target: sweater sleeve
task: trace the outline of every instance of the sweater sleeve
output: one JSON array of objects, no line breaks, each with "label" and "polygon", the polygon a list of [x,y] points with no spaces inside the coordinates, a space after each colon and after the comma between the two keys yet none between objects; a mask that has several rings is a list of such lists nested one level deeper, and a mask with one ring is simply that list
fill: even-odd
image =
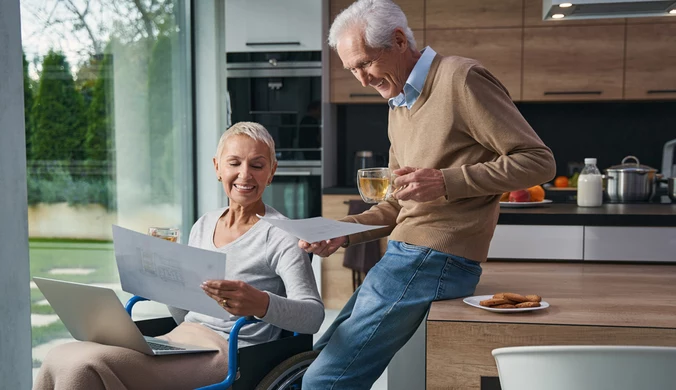
[{"label": "sweater sleeve", "polygon": [[492,74],[482,67],[477,65],[469,69],[464,86],[457,88],[455,92],[459,105],[454,109],[464,120],[467,125],[466,130],[473,139],[487,149],[492,151],[499,156],[495,161],[464,165],[460,167],[442,169],[448,200],[471,197],[499,194],[508,191],[523,189],[549,181],[555,176],[555,162],[552,152],[541,140],[512,102],[506,89]]},{"label": "sweater sleeve", "polygon": [[297,241],[280,230],[274,228],[269,231],[266,255],[270,262],[270,267],[283,281],[287,296],[283,297],[266,291],[270,298],[268,309],[266,315],[260,319],[285,330],[308,334],[313,334],[318,331],[323,321],[325,313],[323,304],[319,294],[309,258],[307,254],[297,246]]},{"label": "sweater sleeve", "polygon": [[[358,215],[349,215],[339,220],[345,222],[358,223],[366,225],[386,225],[387,227],[380,229],[353,234],[349,236],[349,245],[352,245],[375,240],[388,236],[392,231],[396,225],[396,221],[401,208],[397,200],[388,200],[375,205],[368,210]],[[393,146],[390,146],[389,153],[389,167],[392,172],[400,167],[394,152]]]}]

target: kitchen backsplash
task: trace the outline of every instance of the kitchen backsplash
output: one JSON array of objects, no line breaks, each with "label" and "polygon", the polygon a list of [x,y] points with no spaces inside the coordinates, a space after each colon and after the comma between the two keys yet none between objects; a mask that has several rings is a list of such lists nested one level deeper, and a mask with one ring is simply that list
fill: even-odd
[{"label": "kitchen backsplash", "polygon": [[[637,156],[641,162],[659,170],[661,166],[662,147],[666,141],[676,138],[676,102],[595,102],[573,103],[517,103],[517,107],[542,139],[553,150],[557,163],[557,175],[569,175],[569,163],[581,163],[585,157],[597,157],[599,168],[604,169],[620,163],[623,157],[630,155]],[[339,186],[353,186],[353,165],[354,151],[369,150],[387,157],[388,146],[387,131],[388,108],[386,104],[350,104],[339,105],[337,110]]]}]

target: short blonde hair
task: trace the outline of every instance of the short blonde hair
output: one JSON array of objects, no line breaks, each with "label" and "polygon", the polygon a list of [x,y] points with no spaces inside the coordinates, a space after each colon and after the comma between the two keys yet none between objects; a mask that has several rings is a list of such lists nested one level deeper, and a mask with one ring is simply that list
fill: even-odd
[{"label": "short blonde hair", "polygon": [[219,160],[223,151],[227,139],[236,135],[244,135],[249,137],[252,139],[265,143],[268,147],[270,151],[270,160],[272,164],[276,163],[275,143],[272,137],[264,126],[255,122],[238,122],[225,131],[220,138],[215,156],[216,160]]}]

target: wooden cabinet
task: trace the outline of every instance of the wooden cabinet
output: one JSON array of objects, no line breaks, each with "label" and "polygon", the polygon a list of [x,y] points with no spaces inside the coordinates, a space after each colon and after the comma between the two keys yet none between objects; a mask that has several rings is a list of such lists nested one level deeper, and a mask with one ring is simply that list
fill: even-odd
[{"label": "wooden cabinet", "polygon": [[[341,248],[327,258],[322,258],[321,281],[322,290],[321,292],[323,301],[326,309],[341,309],[353,293],[352,278],[352,273],[350,269],[343,267],[343,260],[345,249]],[[354,199],[360,199],[360,195],[324,195],[322,198],[322,217],[336,220],[348,215],[348,206],[345,202]]]},{"label": "wooden cabinet", "polygon": [[426,34],[427,44],[440,54],[447,56],[454,55],[477,59],[506,86],[514,100],[520,100],[521,96],[522,43],[522,28],[496,28],[494,29],[462,29],[428,30]]},{"label": "wooden cabinet", "polygon": [[524,26],[527,27],[541,26],[545,27],[575,25],[597,25],[620,24],[624,24],[626,19],[622,18],[597,19],[587,20],[567,20],[563,19],[559,20],[550,20],[544,21],[542,18],[542,14],[543,0],[524,0]]},{"label": "wooden cabinet", "polygon": [[[322,258],[321,265],[321,293],[324,304],[327,309],[342,309],[345,304],[353,293],[352,274],[352,270],[344,267],[343,264],[345,249],[339,248],[335,253],[326,258]],[[360,195],[323,195],[322,200],[322,217],[337,220],[342,218],[348,215],[349,203],[350,200],[361,200]],[[380,241],[380,250],[381,254],[386,253],[388,238],[382,238]]]},{"label": "wooden cabinet", "polygon": [[523,0],[484,0],[480,1],[472,0],[425,0],[426,29],[469,28],[519,27],[523,25]]},{"label": "wooden cabinet", "polygon": [[676,99],[676,23],[665,23],[663,24],[633,24],[627,26],[626,57],[626,67],[624,91],[624,99]]},{"label": "wooden cabinet", "polygon": [[623,99],[623,85],[625,25],[609,25],[607,26],[569,26],[524,28],[523,87],[521,100],[528,101],[551,100],[612,100]]},{"label": "wooden cabinet", "polygon": [[627,18],[627,24],[642,24],[665,23],[676,23],[676,15],[670,15],[666,16],[656,17],[632,18]]},{"label": "wooden cabinet", "polygon": [[[395,0],[408,17],[409,26],[413,29],[419,49],[429,45],[442,55],[457,55],[476,59],[489,69],[507,88],[515,101],[657,100],[676,99],[676,21],[676,17],[631,18],[542,21],[542,0],[490,0],[482,1],[460,0]],[[331,103],[371,103],[384,104],[385,100],[372,87],[362,87],[350,72],[343,69],[342,63],[336,53],[332,52],[329,59],[330,99]],[[330,20],[350,4],[354,0],[330,0]]]}]

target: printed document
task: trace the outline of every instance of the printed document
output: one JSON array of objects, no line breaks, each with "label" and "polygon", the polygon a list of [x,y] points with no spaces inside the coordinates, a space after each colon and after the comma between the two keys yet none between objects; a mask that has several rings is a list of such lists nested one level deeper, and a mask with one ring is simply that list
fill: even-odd
[{"label": "printed document", "polygon": [[175,307],[219,318],[226,318],[230,315],[201,289],[200,284],[206,280],[220,280],[225,278],[226,256],[225,254],[171,242],[113,225],[114,250],[122,288],[126,292]]},{"label": "printed document", "polygon": [[296,237],[309,243],[317,242],[347,235],[386,227],[386,225],[367,225],[337,221],[330,219],[319,217],[304,219],[279,219],[257,215],[258,217]]}]

